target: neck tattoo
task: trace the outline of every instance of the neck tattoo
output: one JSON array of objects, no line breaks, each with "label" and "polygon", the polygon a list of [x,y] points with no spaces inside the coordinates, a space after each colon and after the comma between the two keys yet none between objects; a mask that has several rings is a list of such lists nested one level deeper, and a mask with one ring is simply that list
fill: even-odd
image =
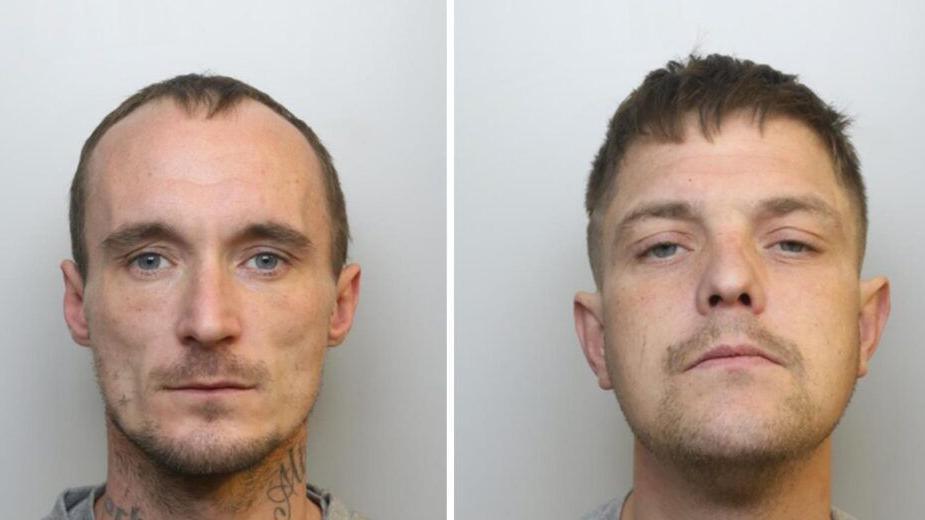
[{"label": "neck tattoo", "polygon": [[116,520],[143,520],[140,509],[134,506],[128,511],[118,505],[108,496],[106,496],[103,501],[104,511],[110,517]]},{"label": "neck tattoo", "polygon": [[304,453],[301,447],[295,447],[288,450],[288,457],[281,462],[278,471],[266,493],[267,498],[276,505],[273,512],[274,520],[290,520],[292,512],[290,497],[296,493],[298,484],[305,484],[305,470]]}]

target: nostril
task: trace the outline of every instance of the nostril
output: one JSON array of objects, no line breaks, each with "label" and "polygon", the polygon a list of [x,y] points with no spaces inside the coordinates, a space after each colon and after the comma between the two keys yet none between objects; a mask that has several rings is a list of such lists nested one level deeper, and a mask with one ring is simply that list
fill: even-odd
[{"label": "nostril", "polygon": [[717,306],[721,301],[721,297],[715,294],[710,296],[708,301],[710,306],[713,307]]},{"label": "nostril", "polygon": [[748,306],[750,306],[751,302],[750,296],[746,293],[744,293],[740,295],[739,299],[742,304]]}]

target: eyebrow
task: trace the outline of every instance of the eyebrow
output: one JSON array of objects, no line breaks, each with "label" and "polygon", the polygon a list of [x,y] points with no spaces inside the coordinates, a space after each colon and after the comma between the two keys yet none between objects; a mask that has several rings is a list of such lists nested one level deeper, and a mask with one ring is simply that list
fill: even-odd
[{"label": "eyebrow", "polygon": [[689,221],[696,221],[699,217],[698,213],[690,203],[679,201],[657,201],[643,205],[635,209],[621,219],[616,228],[617,233],[617,237],[621,236],[634,225],[643,220],[654,218]]},{"label": "eyebrow", "polygon": [[[142,243],[161,240],[178,244],[182,247],[189,249],[191,245],[175,227],[163,222],[144,222],[125,226],[110,234],[102,243],[103,249],[112,255],[132,249]],[[251,224],[236,233],[230,241],[237,243],[266,240],[297,251],[306,251],[314,248],[311,240],[301,232],[286,224],[270,221]]]},{"label": "eyebrow", "polygon": [[105,251],[111,254],[115,254],[131,249],[144,242],[160,240],[179,243],[184,246],[188,245],[176,228],[165,223],[159,222],[143,222],[124,226],[113,232],[102,241],[102,246]]},{"label": "eyebrow", "polygon": [[809,213],[820,217],[838,226],[840,223],[837,213],[830,205],[820,198],[813,195],[806,195],[802,196],[793,196],[777,197],[761,201],[758,205],[758,211],[759,215],[770,217],[778,217],[800,211]]},{"label": "eyebrow", "polygon": [[237,233],[233,241],[237,243],[261,240],[267,240],[297,251],[306,251],[313,248],[313,243],[309,238],[299,231],[288,225],[276,222],[269,221],[265,222],[252,224]]},{"label": "eyebrow", "polygon": [[[806,212],[820,217],[836,227],[841,227],[841,222],[836,211],[822,199],[813,195],[775,197],[762,200],[755,205],[759,218],[769,218],[780,217],[797,212]],[[667,200],[648,203],[633,210],[620,220],[616,228],[616,236],[617,240],[639,222],[651,218],[687,221],[697,221],[702,219],[699,210],[689,202]]]}]

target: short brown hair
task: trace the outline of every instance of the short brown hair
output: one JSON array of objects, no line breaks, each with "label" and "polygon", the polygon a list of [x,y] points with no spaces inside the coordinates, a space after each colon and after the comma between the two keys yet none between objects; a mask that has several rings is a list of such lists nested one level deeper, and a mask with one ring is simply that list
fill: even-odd
[{"label": "short brown hair", "polygon": [[237,79],[218,75],[187,74],[146,86],[123,102],[100,122],[83,145],[77,169],[70,188],[70,209],[69,213],[71,240],[73,258],[82,276],[86,279],[88,268],[85,229],[88,165],[92,153],[105,133],[118,122],[146,103],[161,99],[171,99],[192,116],[197,110],[206,109],[205,117],[209,118],[227,111],[249,98],[270,108],[298,129],[306,139],[318,158],[321,167],[332,231],[331,267],[336,277],[346,260],[349,237],[349,229],[344,198],[331,156],[310,127],[265,93]]},{"label": "short brown hair", "polygon": [[704,57],[690,55],[686,62],[670,61],[665,67],[650,72],[641,85],[623,101],[610,121],[605,141],[597,154],[588,180],[585,204],[589,217],[587,232],[588,253],[596,284],[601,287],[603,280],[603,267],[601,263],[601,233],[604,215],[614,195],[620,164],[630,146],[640,137],[660,142],[683,142],[685,127],[685,117],[692,114],[698,118],[700,130],[707,139],[720,130],[721,123],[727,115],[741,110],[751,111],[760,126],[770,116],[782,116],[791,118],[806,125],[815,132],[830,152],[838,179],[857,203],[859,228],[860,260],[863,256],[867,225],[866,195],[857,154],[846,133],[851,120],[825,103],[793,75],[784,74],[769,66],[718,54]]}]

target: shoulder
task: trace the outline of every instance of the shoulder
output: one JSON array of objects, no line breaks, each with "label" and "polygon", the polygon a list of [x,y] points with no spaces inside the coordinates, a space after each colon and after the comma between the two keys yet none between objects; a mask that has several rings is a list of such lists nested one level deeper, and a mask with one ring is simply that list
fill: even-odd
[{"label": "shoulder", "polygon": [[619,515],[623,504],[623,500],[616,498],[581,517],[581,520],[618,520]]},{"label": "shoulder", "polygon": [[832,509],[831,516],[832,520],[857,520],[856,518],[834,507]]},{"label": "shoulder", "polygon": [[62,492],[57,498],[51,512],[42,519],[44,520],[89,520],[93,518],[92,511],[95,500],[102,492],[104,485],[98,485],[94,486],[85,486],[67,489]]},{"label": "shoulder", "polygon": [[308,498],[317,504],[322,511],[323,520],[367,520],[367,518],[355,512],[349,510],[346,505],[329,492],[309,484],[308,483],[307,488]]},{"label": "shoulder", "polygon": [[367,518],[356,512],[351,511],[341,502],[336,497],[332,497],[325,520],[367,520]]}]

